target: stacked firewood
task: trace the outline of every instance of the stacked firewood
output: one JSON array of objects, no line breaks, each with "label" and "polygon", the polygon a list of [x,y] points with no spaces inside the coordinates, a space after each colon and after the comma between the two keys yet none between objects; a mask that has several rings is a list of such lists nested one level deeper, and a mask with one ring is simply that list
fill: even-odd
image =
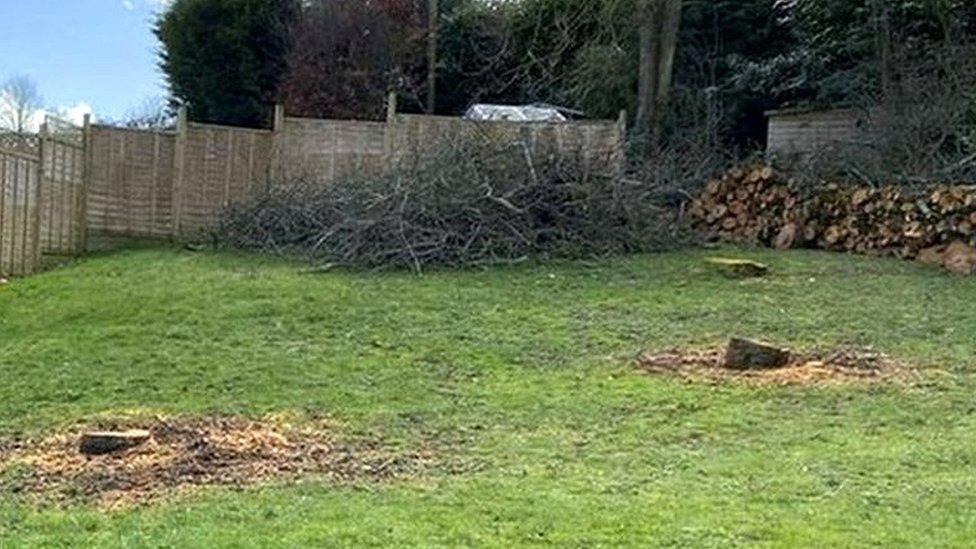
[{"label": "stacked firewood", "polygon": [[[923,192],[910,192],[899,187],[857,188],[828,184],[812,192],[800,194],[792,184],[769,167],[762,165],[730,170],[724,177],[710,181],[688,211],[696,225],[712,237],[728,241],[749,243],[785,249],[799,247],[884,255],[942,263],[954,271],[976,270],[976,186],[938,186]],[[949,260],[946,255],[967,256],[960,266],[953,266],[961,260]]]}]

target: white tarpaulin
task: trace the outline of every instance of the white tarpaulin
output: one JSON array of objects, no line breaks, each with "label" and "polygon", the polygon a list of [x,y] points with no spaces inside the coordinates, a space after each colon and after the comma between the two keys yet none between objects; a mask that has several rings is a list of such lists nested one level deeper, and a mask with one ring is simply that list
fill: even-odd
[{"label": "white tarpaulin", "polygon": [[478,121],[503,121],[526,122],[564,122],[568,120],[556,108],[532,106],[498,105],[479,104],[471,107],[465,114],[466,119]]}]

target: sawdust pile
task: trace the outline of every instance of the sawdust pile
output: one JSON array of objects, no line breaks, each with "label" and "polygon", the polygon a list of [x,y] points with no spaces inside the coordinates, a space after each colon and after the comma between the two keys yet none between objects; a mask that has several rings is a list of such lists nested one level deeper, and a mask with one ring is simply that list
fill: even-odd
[{"label": "sawdust pile", "polygon": [[426,456],[419,454],[398,454],[376,442],[345,443],[335,438],[327,429],[305,430],[285,429],[269,423],[228,417],[182,420],[157,419],[150,425],[131,425],[150,431],[152,437],[145,444],[122,452],[101,456],[85,456],[79,450],[79,435],[83,430],[57,435],[42,441],[16,441],[0,445],[0,489],[35,501],[59,503],[72,502],[95,503],[109,508],[144,503],[187,489],[206,486],[245,487],[275,481],[287,481],[315,475],[335,482],[380,481],[410,474],[422,466]]},{"label": "sawdust pile", "polygon": [[660,352],[649,352],[639,356],[638,363],[641,368],[651,373],[671,376],[694,382],[721,382],[740,381],[745,383],[761,385],[807,385],[820,386],[833,385],[912,384],[920,380],[918,371],[870,349],[858,348],[844,348],[799,354],[795,352],[786,367],[771,369],[731,369],[723,366],[724,347],[697,350],[673,349]]}]

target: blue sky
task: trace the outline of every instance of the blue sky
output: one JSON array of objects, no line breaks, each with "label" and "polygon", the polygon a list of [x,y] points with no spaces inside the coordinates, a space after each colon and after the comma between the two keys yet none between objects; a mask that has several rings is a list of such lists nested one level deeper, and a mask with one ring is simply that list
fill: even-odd
[{"label": "blue sky", "polygon": [[167,0],[0,0],[0,82],[11,76],[27,75],[34,79],[49,108],[77,111],[90,107],[97,118],[117,118],[151,98],[165,94],[164,80],[157,67],[158,44],[151,31],[153,16],[161,10]]}]

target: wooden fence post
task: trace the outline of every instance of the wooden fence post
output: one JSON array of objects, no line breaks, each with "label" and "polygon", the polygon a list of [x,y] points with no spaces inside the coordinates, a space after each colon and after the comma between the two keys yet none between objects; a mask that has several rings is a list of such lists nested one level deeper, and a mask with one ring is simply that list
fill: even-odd
[{"label": "wooden fence post", "polygon": [[397,132],[397,96],[396,92],[389,92],[387,100],[387,113],[385,133],[384,154],[384,164],[386,169],[389,170],[393,168],[396,162]]},{"label": "wooden fence post", "polygon": [[616,137],[615,150],[614,154],[617,155],[616,162],[619,176],[623,176],[627,169],[627,124],[628,114],[626,110],[621,110],[619,114],[616,126]]},{"label": "wooden fence post", "polygon": [[[49,128],[46,118],[39,128],[39,139],[38,162],[33,183],[34,187],[33,201],[34,205],[33,216],[28,210],[30,217],[29,222],[33,227],[32,237],[29,245],[31,246],[30,255],[24,253],[23,257],[26,262],[29,256],[31,263],[30,268],[24,271],[33,274],[38,271],[41,263],[41,241],[43,197],[43,193],[45,162],[45,153],[50,146],[49,141]],[[31,184],[30,172],[28,168],[27,186]],[[29,209],[30,198],[25,196]]]},{"label": "wooden fence post", "polygon": [[276,104],[274,108],[272,144],[272,157],[268,185],[269,189],[274,183],[284,183],[287,177],[285,156],[286,138],[285,130],[286,124],[286,113],[284,105]]},{"label": "wooden fence post", "polygon": [[87,249],[88,238],[87,234],[88,226],[88,199],[92,176],[92,164],[91,150],[92,146],[91,125],[91,114],[85,114],[83,120],[82,147],[82,182],[79,191],[79,195],[76,214],[77,216],[76,222],[79,226],[78,233],[78,243],[77,252],[84,253]]},{"label": "wooden fence post", "polygon": [[185,174],[185,164],[188,128],[188,114],[185,106],[181,106],[178,111],[177,124],[177,131],[175,141],[174,161],[173,192],[172,202],[173,214],[172,222],[173,226],[173,238],[178,239],[181,234],[181,230],[184,194]]}]

